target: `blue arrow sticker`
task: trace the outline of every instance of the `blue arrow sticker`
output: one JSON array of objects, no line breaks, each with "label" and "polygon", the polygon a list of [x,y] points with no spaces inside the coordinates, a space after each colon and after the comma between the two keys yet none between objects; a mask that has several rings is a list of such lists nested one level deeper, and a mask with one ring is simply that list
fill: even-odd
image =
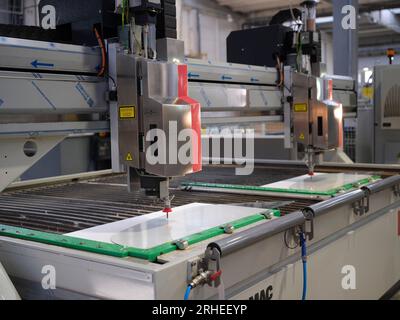
[{"label": "blue arrow sticker", "polygon": [[0,108],[4,103],[4,102],[1,98],[0,101]]},{"label": "blue arrow sticker", "polygon": [[227,76],[223,75],[222,78],[222,80],[232,80],[232,77]]},{"label": "blue arrow sticker", "polygon": [[255,78],[251,78],[251,82],[259,82],[259,80]]},{"label": "blue arrow sticker", "polygon": [[188,72],[188,77],[191,78],[197,78],[201,76],[199,74],[195,74],[190,72],[189,74]]},{"label": "blue arrow sticker", "polygon": [[77,89],[77,90],[82,96],[90,108],[94,107],[94,101],[89,95],[80,82],[74,87]]},{"label": "blue arrow sticker", "polygon": [[34,68],[39,68],[43,67],[52,68],[54,67],[54,64],[39,62],[38,60],[34,60],[31,64]]}]

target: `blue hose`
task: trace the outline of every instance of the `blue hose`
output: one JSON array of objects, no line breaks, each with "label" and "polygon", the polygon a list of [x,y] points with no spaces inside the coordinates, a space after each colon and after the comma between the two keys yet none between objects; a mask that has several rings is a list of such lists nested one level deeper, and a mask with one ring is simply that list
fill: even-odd
[{"label": "blue hose", "polygon": [[301,251],[303,270],[303,283],[302,300],[306,300],[307,292],[307,253],[306,242],[304,233],[303,233],[300,234]]},{"label": "blue hose", "polygon": [[191,291],[192,288],[191,285],[189,285],[186,290],[184,297],[184,300],[189,300],[189,298]]}]

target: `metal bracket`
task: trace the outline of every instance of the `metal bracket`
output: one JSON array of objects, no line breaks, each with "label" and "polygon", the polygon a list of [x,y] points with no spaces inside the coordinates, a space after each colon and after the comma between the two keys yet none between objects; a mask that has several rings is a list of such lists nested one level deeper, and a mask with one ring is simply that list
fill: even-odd
[{"label": "metal bracket", "polygon": [[400,185],[395,185],[393,188],[394,195],[397,197],[400,197]]},{"label": "metal bracket", "polygon": [[314,220],[312,219],[308,220],[307,219],[304,225],[304,231],[306,239],[311,240],[314,238]]},{"label": "metal bracket", "polygon": [[271,220],[273,216],[273,211],[271,210],[269,210],[263,213],[261,213],[267,220]]},{"label": "metal bracket", "polygon": [[304,212],[303,213],[306,219],[306,221],[304,224],[303,229],[304,229],[303,231],[305,235],[306,239],[311,240],[314,238],[314,213],[308,210]]},{"label": "metal bracket", "polygon": [[227,234],[233,234],[235,229],[234,228],[231,224],[227,224],[229,225],[224,226],[224,232]]},{"label": "metal bracket", "polygon": [[[204,259],[203,258],[199,264],[201,266],[203,270],[208,270],[202,273],[206,272],[211,273],[209,272],[215,273],[220,271],[221,269],[221,258],[220,253],[218,249],[215,248],[211,250],[207,250]],[[213,281],[209,278],[207,283],[209,286],[213,286],[217,288],[221,283],[221,281],[220,277],[218,277]],[[210,271],[213,270],[215,271]]]},{"label": "metal bracket", "polygon": [[178,249],[181,250],[186,250],[189,246],[189,244],[187,240],[177,240],[179,241],[175,241],[177,242],[175,243]]},{"label": "metal bracket", "polygon": [[285,242],[288,248],[290,249],[294,249],[300,246],[300,233],[304,233],[305,237],[306,240],[307,238],[310,242],[314,237],[314,223],[313,219],[308,219],[302,226],[298,226],[288,230],[289,231],[286,231],[291,233],[289,234],[285,233],[285,237],[288,235],[290,235],[291,239],[295,245],[296,246],[290,247],[288,242],[288,238],[285,238]]},{"label": "metal bracket", "polygon": [[196,258],[189,260],[187,266],[187,280],[189,283],[199,274],[205,270],[204,259],[199,258],[201,257],[196,257]]},{"label": "metal bracket", "polygon": [[360,200],[356,202],[353,204],[353,208],[354,214],[356,214],[358,216],[362,216],[367,213],[369,212],[370,207],[370,203],[369,196],[365,196]]}]

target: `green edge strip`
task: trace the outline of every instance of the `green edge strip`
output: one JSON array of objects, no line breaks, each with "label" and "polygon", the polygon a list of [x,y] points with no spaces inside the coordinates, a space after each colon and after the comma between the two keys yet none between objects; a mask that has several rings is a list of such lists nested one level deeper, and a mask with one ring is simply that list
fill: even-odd
[{"label": "green edge strip", "polygon": [[83,239],[51,233],[36,231],[28,229],[9,226],[4,225],[0,225],[0,236],[9,237],[52,245],[101,254],[117,257],[128,257],[128,251],[121,246],[106,243]]},{"label": "green edge strip", "polygon": [[[83,239],[52,233],[41,232],[28,229],[4,225],[0,225],[0,236],[13,238],[52,245],[62,247],[121,258],[132,257],[143,259],[153,262],[157,260],[158,256],[177,250],[177,246],[173,243],[168,243],[149,249],[141,249],[128,247],[124,247],[119,245]],[[224,226],[220,226],[205,231],[179,240],[187,240],[190,245],[224,234]],[[261,213],[256,215],[250,216],[230,223],[235,229],[239,229],[267,218]],[[280,210],[268,210],[275,216],[280,216]]]},{"label": "green edge strip", "polygon": [[327,191],[323,192],[305,190],[289,189],[274,188],[266,187],[250,186],[240,185],[222,184],[202,183],[197,182],[195,183],[182,183],[181,187],[197,187],[215,189],[240,190],[247,191],[272,192],[276,193],[297,194],[302,195],[323,196],[327,196],[332,197],[343,191],[348,191],[354,189],[367,184],[373,181],[381,179],[381,176],[373,176],[370,178],[364,179],[351,184],[344,185],[344,186]]}]

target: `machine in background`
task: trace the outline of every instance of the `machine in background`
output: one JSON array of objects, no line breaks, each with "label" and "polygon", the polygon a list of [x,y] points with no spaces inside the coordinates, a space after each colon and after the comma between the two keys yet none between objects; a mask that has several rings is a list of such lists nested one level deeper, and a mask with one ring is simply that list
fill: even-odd
[{"label": "machine in background", "polygon": [[[296,17],[293,10],[289,19],[292,23],[291,27],[275,24],[265,27],[243,30],[231,33],[227,40],[228,62],[247,64],[269,67],[276,67],[278,73],[277,86],[281,89],[286,110],[285,117],[286,136],[285,147],[297,150],[304,158],[309,169],[310,176],[314,174],[314,168],[319,156],[325,152],[343,148],[343,105],[339,101],[334,101],[333,92],[333,80],[325,76],[321,60],[321,35],[316,29],[316,7],[319,1],[304,1],[302,5],[302,17]],[[297,9],[295,13],[301,13]],[[272,22],[277,21],[273,17]]]},{"label": "machine in background", "polygon": [[[382,65],[375,66],[373,74],[373,83],[372,87],[373,93],[373,99],[366,102],[360,105],[357,127],[357,138],[358,152],[359,156],[358,161],[366,163],[374,163],[397,164],[400,162],[400,87],[398,84],[400,80],[399,76],[400,66],[396,65]],[[374,130],[370,131],[373,126]]]}]

